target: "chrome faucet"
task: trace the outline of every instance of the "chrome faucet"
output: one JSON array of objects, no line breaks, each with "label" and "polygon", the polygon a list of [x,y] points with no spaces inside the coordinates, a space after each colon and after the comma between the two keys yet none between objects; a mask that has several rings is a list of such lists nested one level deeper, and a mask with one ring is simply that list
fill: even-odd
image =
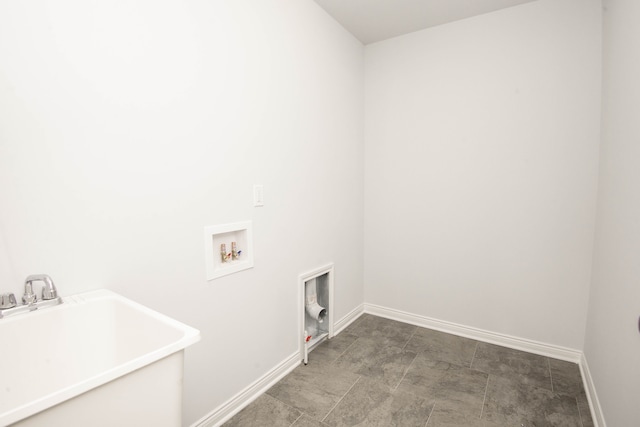
[{"label": "chrome faucet", "polygon": [[25,280],[25,289],[24,294],[22,298],[24,304],[29,305],[36,303],[38,300],[37,296],[33,290],[33,281],[42,281],[44,285],[42,293],[42,300],[52,300],[57,298],[57,290],[51,278],[48,275],[40,274],[38,275],[32,275],[28,276]]},{"label": "chrome faucet", "polygon": [[[0,319],[9,315],[23,313],[64,303],[62,298],[58,296],[57,290],[52,280],[48,275],[41,274],[39,275],[31,275],[26,278],[25,283],[25,290],[22,298],[23,304],[17,305],[15,296],[12,293],[0,295]],[[41,281],[44,283],[41,300],[40,302],[34,291],[33,282]]]}]

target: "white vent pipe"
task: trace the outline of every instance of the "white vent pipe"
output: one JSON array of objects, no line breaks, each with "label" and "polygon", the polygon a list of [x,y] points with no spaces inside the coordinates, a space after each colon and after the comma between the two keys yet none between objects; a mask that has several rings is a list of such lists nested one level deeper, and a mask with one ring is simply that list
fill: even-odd
[{"label": "white vent pipe", "polygon": [[323,322],[327,314],[327,310],[323,307],[318,304],[317,297],[317,282],[315,277],[305,283],[305,307],[307,312],[313,319],[318,321],[319,323]]}]

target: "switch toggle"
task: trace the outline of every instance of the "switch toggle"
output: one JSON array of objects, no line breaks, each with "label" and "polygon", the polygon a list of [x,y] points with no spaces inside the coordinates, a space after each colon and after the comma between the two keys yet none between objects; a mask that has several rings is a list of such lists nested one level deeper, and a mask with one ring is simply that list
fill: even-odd
[{"label": "switch toggle", "polygon": [[264,196],[263,185],[259,185],[255,184],[253,187],[253,199],[254,207],[263,207],[264,205]]}]

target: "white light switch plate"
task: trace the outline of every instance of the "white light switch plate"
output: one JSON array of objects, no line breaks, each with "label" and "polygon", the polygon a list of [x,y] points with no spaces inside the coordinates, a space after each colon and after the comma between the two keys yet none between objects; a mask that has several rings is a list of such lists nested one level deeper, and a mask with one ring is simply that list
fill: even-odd
[{"label": "white light switch plate", "polygon": [[254,207],[260,207],[264,206],[264,196],[263,185],[257,185],[257,184],[253,186],[253,199]]}]

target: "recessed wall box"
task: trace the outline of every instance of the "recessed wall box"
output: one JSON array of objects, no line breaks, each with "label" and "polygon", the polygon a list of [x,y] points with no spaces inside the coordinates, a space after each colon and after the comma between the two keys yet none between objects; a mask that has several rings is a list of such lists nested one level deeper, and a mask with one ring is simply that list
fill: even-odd
[{"label": "recessed wall box", "polygon": [[253,258],[252,221],[245,221],[234,223],[210,226],[204,227],[206,266],[206,274],[207,280],[212,280],[230,274],[247,269],[252,268],[254,263]]},{"label": "recessed wall box", "polygon": [[333,264],[330,264],[300,276],[299,288],[302,297],[301,300],[301,353],[304,364],[308,363],[309,352],[324,340],[329,339],[333,337],[333,273],[334,269]]}]

